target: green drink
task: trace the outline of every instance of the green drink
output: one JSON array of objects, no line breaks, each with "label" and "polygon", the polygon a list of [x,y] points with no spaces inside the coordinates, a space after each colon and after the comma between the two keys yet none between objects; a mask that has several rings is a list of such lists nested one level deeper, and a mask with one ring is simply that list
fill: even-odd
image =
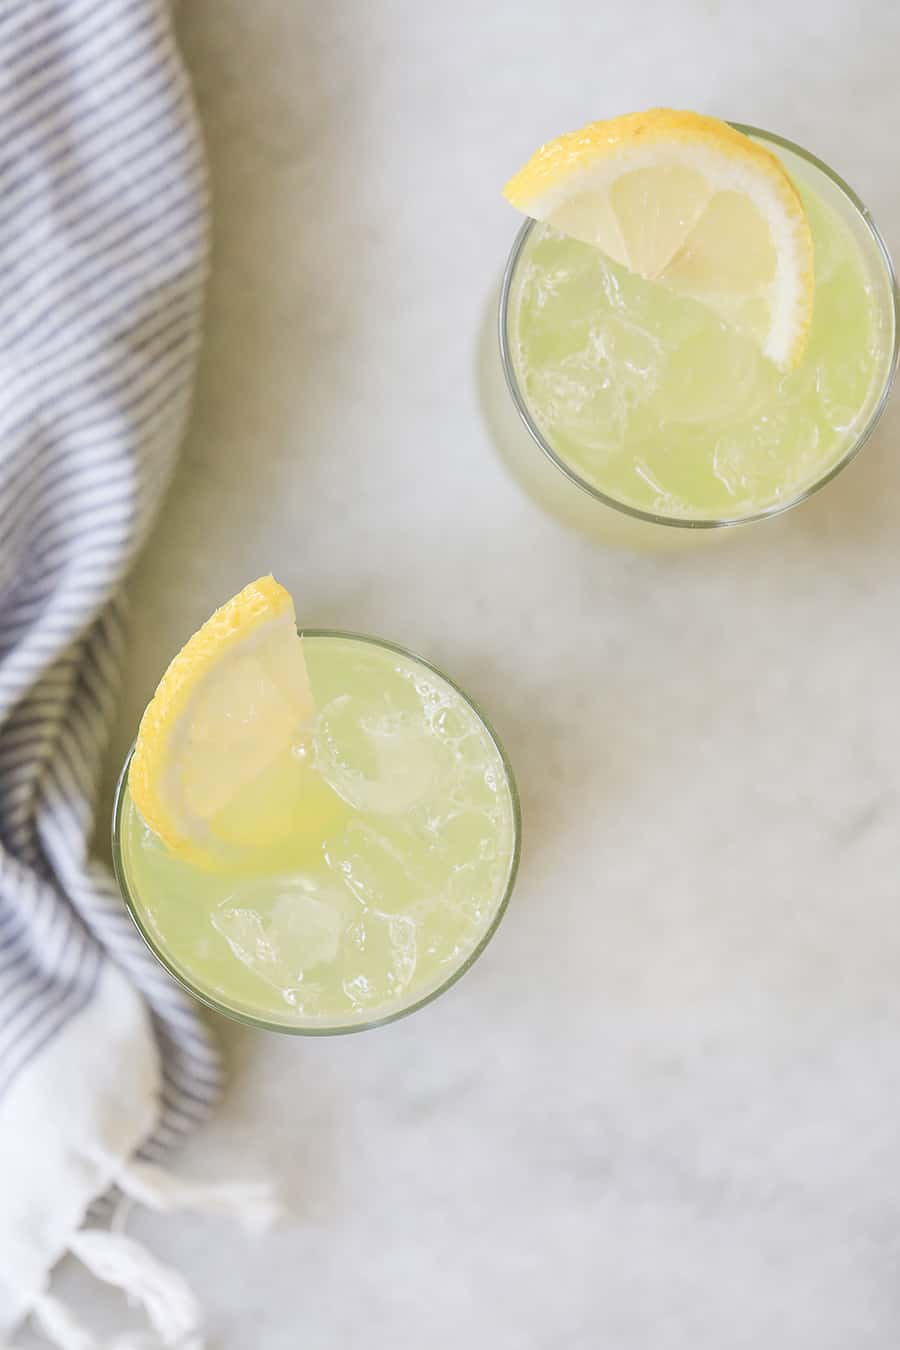
[{"label": "green drink", "polygon": [[511,773],[493,733],[464,695],[429,665],[391,645],[342,633],[304,633],[302,645],[315,712],[265,766],[215,811],[214,832],[228,844],[200,858],[168,847],[141,817],[124,772],[115,812],[115,856],[120,885],[139,928],[163,963],[199,997],[226,1013],[279,1030],[314,1033],[353,1030],[397,1017],[435,996],[469,966],[497,926],[513,883],[518,853],[518,806]]},{"label": "green drink", "polygon": [[569,477],[607,505],[654,522],[693,527],[734,523],[773,514],[801,500],[840,469],[864,443],[884,404],[896,363],[895,284],[886,250],[866,213],[849,190],[826,167],[787,144],[754,132],[753,137],[776,152],[797,188],[811,231],[815,283],[811,317],[799,359],[777,363],[769,358],[752,326],[730,321],[721,303],[706,303],[688,290],[647,278],[614,261],[601,250],[541,221],[523,228],[508,265],[502,296],[501,347],[509,387],[532,437]]}]

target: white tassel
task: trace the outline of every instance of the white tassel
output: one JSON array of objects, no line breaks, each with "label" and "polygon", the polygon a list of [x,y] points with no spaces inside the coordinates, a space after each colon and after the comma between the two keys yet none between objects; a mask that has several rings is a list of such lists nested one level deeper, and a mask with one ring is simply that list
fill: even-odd
[{"label": "white tassel", "polygon": [[33,1319],[48,1338],[61,1350],[98,1350],[96,1339],[80,1325],[61,1301],[46,1292],[39,1296],[31,1309]]},{"label": "white tassel", "polygon": [[[203,1350],[204,1342],[200,1332],[200,1309],[189,1286],[178,1273],[162,1265],[146,1249],[122,1231],[130,1204],[136,1201],[162,1213],[184,1210],[236,1218],[250,1231],[258,1234],[270,1228],[283,1212],[271,1185],[265,1182],[195,1183],[179,1178],[152,1164],[135,1161],[116,1167],[114,1180],[123,1197],[113,1217],[112,1230],[82,1229],[71,1238],[68,1249],[98,1278],[121,1289],[132,1302],[142,1305],[156,1337],[133,1331],[111,1341],[104,1339],[104,1350],[157,1350],[160,1344],[171,1350]],[[59,1300],[45,1292],[31,1309],[36,1323],[60,1350],[100,1350],[96,1338],[86,1331]]]},{"label": "white tassel", "polygon": [[[140,1244],[123,1234],[96,1229],[84,1229],[74,1235],[69,1244],[70,1251],[99,1279],[120,1288],[142,1305],[153,1328],[164,1346],[195,1350],[201,1350],[203,1344],[198,1334],[201,1318],[198,1304],[188,1285],[177,1272],[162,1265]],[[94,1350],[94,1342],[60,1342],[61,1350]]]},{"label": "white tassel", "polygon": [[[105,1344],[104,1350],[160,1350],[160,1342],[156,1336],[145,1332],[129,1332]],[[192,1335],[178,1342],[174,1350],[203,1350],[203,1342]]]},{"label": "white tassel", "polygon": [[252,1233],[258,1234],[270,1229],[283,1212],[271,1185],[265,1182],[196,1183],[175,1176],[154,1164],[134,1160],[117,1169],[115,1182],[129,1198],[161,1212],[189,1210],[199,1213],[235,1217]]},{"label": "white tassel", "polygon": [[159,1341],[155,1336],[144,1332],[129,1332],[117,1337],[107,1345],[106,1350],[159,1350]]}]

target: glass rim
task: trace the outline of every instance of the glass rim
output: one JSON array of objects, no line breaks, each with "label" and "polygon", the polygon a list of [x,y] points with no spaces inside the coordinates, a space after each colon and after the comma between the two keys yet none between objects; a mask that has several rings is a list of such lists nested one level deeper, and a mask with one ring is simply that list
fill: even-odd
[{"label": "glass rim", "polygon": [[111,817],[112,861],[114,875],[125,906],[136,929],[151,953],[184,990],[206,1007],[232,1020],[257,1029],[291,1035],[310,1036],[348,1035],[374,1029],[405,1018],[434,1001],[460,980],[481,956],[496,932],[506,912],[516,881],[520,862],[522,829],[520,797],[511,763],[502,742],[492,725],[472,698],[437,666],[411,649],[385,639],[353,631],[297,626],[300,637],[345,639],[369,644],[403,656],[419,664],[441,679],[459,695],[480,721],[501,760],[511,801],[513,834],[512,849],[504,891],[487,927],[471,951],[438,985],[408,1005],[368,1020],[317,1026],[313,1024],[293,1025],[274,1021],[228,1005],[200,988],[186,975],[176,968],[142,918],[128,885],[121,846],[121,820],[128,774],[136,742],[131,745],[116,784]]},{"label": "glass rim", "polygon": [[893,328],[891,354],[880,393],[864,426],[842,454],[823,474],[789,499],[745,515],[690,518],[667,515],[635,507],[607,494],[584,478],[553,449],[537,425],[518,382],[512,360],[508,333],[509,303],[516,267],[527,239],[538,221],[527,219],[517,232],[503,273],[498,308],[500,357],[506,383],[519,417],[531,438],[543,453],[575,486],[606,506],[628,516],[653,524],[682,529],[713,529],[737,526],[775,517],[807,500],[834,478],[857,456],[872,434],[886,407],[900,360],[900,292],[892,259],[886,243],[869,210],[857,194],[834,169],[809,151],[781,136],[744,123],[728,122],[730,126],[741,133],[784,149],[811,165],[831,181],[866,227],[882,263],[889,293]]}]

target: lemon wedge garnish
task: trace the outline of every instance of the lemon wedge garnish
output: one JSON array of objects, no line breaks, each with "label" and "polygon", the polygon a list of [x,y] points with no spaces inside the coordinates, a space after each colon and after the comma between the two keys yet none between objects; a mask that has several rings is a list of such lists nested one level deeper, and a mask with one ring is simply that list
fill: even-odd
[{"label": "lemon wedge garnish", "polygon": [[812,237],[803,204],[785,168],[774,154],[722,121],[691,112],[657,109],[593,123],[544,145],[507,184],[503,194],[519,210],[597,248],[632,272],[704,303],[737,329],[752,337],[772,362],[783,369],[795,365],[804,350],[812,315],[814,284]]},{"label": "lemon wedge garnish", "polygon": [[282,758],[312,719],[313,703],[291,594],[270,575],[253,581],[211,616],[172,660],[141,720],[128,780],[132,799],[144,821],[174,854],[195,860],[224,843],[217,823],[228,816],[227,807]]}]

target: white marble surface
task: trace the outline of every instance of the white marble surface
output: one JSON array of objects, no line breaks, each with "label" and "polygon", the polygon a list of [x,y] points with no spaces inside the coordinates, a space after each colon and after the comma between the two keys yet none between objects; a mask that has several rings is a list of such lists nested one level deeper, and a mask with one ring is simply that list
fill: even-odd
[{"label": "white marble surface", "polygon": [[[700,0],[634,4],[379,0],[185,0],[179,22],[209,139],[215,196],[215,263],[203,373],[181,472],[133,584],[136,628],[112,774],[159,672],[181,640],[221,598],[270,567],[294,590],[303,621],[379,632],[424,651],[456,677],[492,714],[520,776],[526,831],[521,882],[495,944],[459,987],[423,1013],[383,1031],[339,1040],[293,1041],[220,1027],[233,1073],[225,1106],[179,1162],[199,1175],[274,1173],[294,1211],[290,1224],[256,1245],[211,1221],[136,1219],[134,1229],[181,1267],[206,1301],[218,1350],[456,1350],[461,1343],[498,1350],[893,1350],[900,1334],[900,955],[898,789],[900,630],[900,398],[861,459],[817,498],[785,519],[684,557],[614,552],[560,528],[507,475],[484,425],[476,375],[483,314],[517,222],[498,194],[504,178],[543,138],[596,116],[667,101],[774,128],[810,147],[848,176],[900,251],[899,11],[881,0]],[[70,1269],[61,1287],[94,1321],[120,1316]]]}]

